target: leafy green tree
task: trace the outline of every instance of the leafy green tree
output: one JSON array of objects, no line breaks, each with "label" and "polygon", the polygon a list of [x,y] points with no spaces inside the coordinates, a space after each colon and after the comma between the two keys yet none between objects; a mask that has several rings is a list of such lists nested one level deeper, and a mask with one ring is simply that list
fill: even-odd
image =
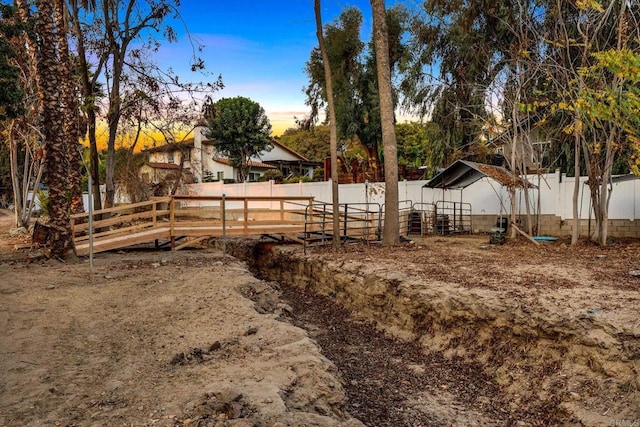
[{"label": "leafy green tree", "polygon": [[398,143],[398,163],[404,165],[417,167],[427,165],[428,159],[428,153],[430,146],[427,134],[427,126],[417,122],[409,122],[396,125],[396,132]]},{"label": "leafy green tree", "polygon": [[[357,8],[346,8],[337,20],[324,26],[324,35],[327,54],[332,72],[338,138],[343,140],[354,137],[359,141],[366,153],[367,157],[376,179],[380,178],[381,149],[382,133],[375,54],[373,40],[367,45],[361,40],[362,14]],[[397,6],[386,11],[386,21],[388,29],[389,63],[392,76],[396,73],[401,60],[408,54],[403,42],[409,16],[404,8]],[[323,65],[321,51],[315,47],[305,68],[309,78],[309,84],[306,88],[307,103],[311,108],[311,121],[316,120],[325,106],[327,98]],[[393,99],[394,105],[398,102],[394,93]]]},{"label": "leafy green tree", "polygon": [[22,25],[14,19],[16,16],[16,11],[14,7],[6,4],[0,4],[0,85],[3,89],[0,93],[0,120],[5,120],[10,118],[14,118],[24,113],[24,107],[22,100],[24,96],[24,92],[19,83],[19,79],[20,69],[14,63],[17,53],[8,40],[17,37],[21,31]]},{"label": "leafy green tree", "polygon": [[260,152],[272,149],[270,142],[271,126],[264,110],[259,104],[245,97],[237,97],[233,98],[224,98],[214,103],[208,123],[208,137],[212,139],[217,151],[228,158],[231,164],[239,170],[238,179],[242,183],[247,179],[249,170],[249,162],[252,157],[258,156]]},{"label": "leafy green tree", "polygon": [[[404,96],[403,105],[423,116],[429,116],[438,126],[437,138],[432,143],[440,145],[445,159],[451,162],[457,150],[465,153],[471,151],[489,115],[486,102],[496,78],[507,67],[510,54],[518,50],[515,44],[517,37],[513,30],[521,16],[519,9],[529,2],[471,0],[451,2],[439,0],[427,0],[423,3],[424,14],[417,16],[411,28],[411,59],[407,64],[400,87]],[[519,46],[523,51],[527,46]]]},{"label": "leafy green tree", "polygon": [[[17,37],[19,33],[15,20],[16,12],[15,8],[9,5],[0,4],[0,85],[3,89],[0,93],[0,122],[5,122],[24,113],[24,106],[22,102],[24,92],[19,83],[19,77],[20,69],[14,63],[17,55],[15,49],[9,44],[9,39]],[[3,135],[0,145],[0,200],[6,201],[10,198],[3,192],[11,186],[11,167],[9,146],[3,141],[7,135]]]},{"label": "leafy green tree", "polygon": [[265,182],[273,180],[276,183],[282,183],[284,179],[283,173],[280,170],[276,169],[270,169],[265,172],[258,180],[260,182]]},{"label": "leafy green tree", "polygon": [[306,129],[301,127],[297,128],[288,128],[281,136],[275,137],[279,142],[294,150],[310,160],[320,162],[330,156],[329,137],[329,125],[318,125]]},{"label": "leafy green tree", "polygon": [[37,50],[34,13],[30,5],[23,0],[15,0],[15,8],[3,8],[2,21],[3,35],[0,39],[11,54],[2,56],[7,66],[19,69],[16,80],[7,83],[10,92],[18,89],[22,94],[19,100],[20,105],[14,105],[13,110],[0,121],[0,133],[8,148],[11,185],[13,195],[15,227],[29,227],[35,197],[28,198],[29,189],[38,187],[44,171],[44,140],[41,130],[41,106],[39,94],[39,82],[37,70]]}]

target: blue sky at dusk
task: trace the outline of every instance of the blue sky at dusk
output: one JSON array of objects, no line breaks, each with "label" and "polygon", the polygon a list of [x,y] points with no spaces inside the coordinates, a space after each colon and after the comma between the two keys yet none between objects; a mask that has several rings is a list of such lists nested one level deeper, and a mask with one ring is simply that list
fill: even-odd
[{"label": "blue sky at dusk", "polygon": [[[313,47],[317,45],[313,0],[238,1],[206,2],[183,0],[181,7],[182,17],[193,37],[205,47],[200,55],[205,61],[208,72],[215,76],[221,74],[226,88],[217,94],[216,99],[224,97],[244,96],[260,103],[267,112],[275,133],[280,133],[285,129],[294,125],[294,116],[302,117],[308,110],[304,103],[303,87],[308,83],[304,68]],[[186,38],[182,33],[178,43],[164,45],[156,58],[161,65],[172,67],[187,80],[200,80],[202,76],[189,72],[190,47]],[[371,32],[369,0],[322,0],[322,18],[325,23],[333,21],[346,6],[357,6],[364,13],[363,37],[368,38]],[[398,2],[386,2],[388,7]]]}]

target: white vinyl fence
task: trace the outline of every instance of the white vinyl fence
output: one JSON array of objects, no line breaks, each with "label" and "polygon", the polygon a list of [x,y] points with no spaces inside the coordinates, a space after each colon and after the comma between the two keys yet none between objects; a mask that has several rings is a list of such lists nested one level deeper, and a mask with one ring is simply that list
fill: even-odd
[{"label": "white vinyl fence", "polygon": [[[399,183],[399,200],[415,203],[434,203],[438,200],[471,203],[473,215],[496,215],[510,213],[510,202],[508,190],[490,178],[484,178],[462,190],[447,190],[424,188],[427,181],[403,181]],[[225,194],[229,196],[313,196],[316,201],[331,202],[331,181],[290,184],[277,184],[272,181],[257,183],[225,184],[219,182],[187,185],[188,195],[215,196]],[[528,176],[528,180],[538,188],[529,190],[530,212],[545,215],[555,215],[563,219],[571,219],[573,208],[572,203],[574,179],[557,172],[550,174]],[[609,219],[635,220],[640,213],[640,200],[635,196],[640,194],[640,179],[635,177],[618,177],[614,180],[609,212]],[[363,184],[343,184],[339,186],[339,203],[375,203],[384,204],[385,183],[365,183]],[[590,212],[590,196],[585,177],[580,177],[580,219],[588,219]],[[518,214],[527,214],[524,191],[518,190],[516,195],[518,207]]]}]

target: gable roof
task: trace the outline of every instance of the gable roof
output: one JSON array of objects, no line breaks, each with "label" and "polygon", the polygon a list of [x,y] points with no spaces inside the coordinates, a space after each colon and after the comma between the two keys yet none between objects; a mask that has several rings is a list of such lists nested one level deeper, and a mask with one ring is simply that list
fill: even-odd
[{"label": "gable roof", "polygon": [[281,143],[275,139],[271,139],[271,143],[276,146],[280,147],[286,151],[300,158],[300,160],[307,162],[310,160],[291,148]]},{"label": "gable roof", "polygon": [[[175,142],[157,146],[143,150],[145,152],[150,153],[165,152],[178,151],[184,148],[194,148],[194,137],[184,139],[182,142]],[[309,162],[309,159],[287,146],[281,143],[275,139],[271,138],[269,143],[280,148],[298,158],[304,162]],[[202,144],[213,144],[213,140],[202,137]]]},{"label": "gable roof", "polygon": [[158,169],[168,169],[173,170],[180,169],[180,165],[173,163],[165,163],[149,162],[145,164],[151,168]]},{"label": "gable roof", "polygon": [[513,175],[503,167],[496,166],[464,160],[458,160],[427,182],[423,187],[430,188],[457,189],[463,189],[483,178],[488,177],[493,179],[502,185],[507,187],[514,185],[521,188],[535,188],[535,186],[528,181],[520,177],[515,177],[515,185]]},{"label": "gable roof", "polygon": [[[275,169],[276,167],[272,165],[260,162],[250,160],[248,163],[248,167],[253,167],[269,169]],[[226,158],[214,157],[213,160],[214,161],[222,164],[231,166],[231,164],[230,160]]]},{"label": "gable roof", "polygon": [[185,148],[193,148],[194,145],[193,138],[187,139],[182,142],[173,142],[142,150],[144,152],[151,153],[164,152],[179,151]]}]

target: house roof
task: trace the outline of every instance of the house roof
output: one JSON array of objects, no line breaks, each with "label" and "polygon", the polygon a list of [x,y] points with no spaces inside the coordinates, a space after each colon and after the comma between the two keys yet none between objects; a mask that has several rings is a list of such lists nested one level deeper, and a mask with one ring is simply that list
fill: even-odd
[{"label": "house roof", "polygon": [[[263,168],[268,169],[275,169],[276,167],[272,165],[260,162],[254,161],[249,161],[248,164],[249,167]],[[230,159],[215,157],[213,159],[214,161],[222,164],[231,166],[231,162],[228,160]]]},{"label": "house roof", "polygon": [[182,141],[184,142],[177,142],[169,143],[162,145],[150,148],[143,150],[145,152],[149,153],[166,152],[175,151],[179,151],[184,148],[192,148],[194,145],[193,138]]},{"label": "house roof", "polygon": [[149,162],[145,164],[151,168],[158,169],[169,169],[173,170],[180,169],[180,165],[173,163],[165,163]]},{"label": "house roof", "polygon": [[278,146],[294,155],[298,157],[303,161],[307,162],[310,160],[291,148],[285,145],[274,139],[273,140],[272,138],[271,143]]},{"label": "house roof", "polygon": [[[162,145],[143,150],[145,152],[150,153],[165,152],[178,151],[182,148],[188,147],[189,148],[194,148],[194,137],[184,139],[182,142],[177,142],[169,143]],[[270,141],[271,144],[280,148],[288,152],[297,157],[304,162],[309,162],[309,159],[287,146],[272,138]],[[203,137],[202,142],[204,144],[213,144],[213,141],[209,139]]]},{"label": "house roof", "polygon": [[[512,174],[502,167],[462,160],[458,160],[452,164],[429,181],[424,187],[432,188],[455,189],[463,189],[483,178],[488,177],[493,179],[504,186],[510,186],[514,185],[514,178]],[[528,181],[519,177],[515,177],[515,186],[523,188],[535,188],[535,186]]]},{"label": "house roof", "polygon": [[640,179],[640,177],[633,174],[623,174],[625,175],[620,175],[612,176],[612,183],[616,183],[635,180]]}]

